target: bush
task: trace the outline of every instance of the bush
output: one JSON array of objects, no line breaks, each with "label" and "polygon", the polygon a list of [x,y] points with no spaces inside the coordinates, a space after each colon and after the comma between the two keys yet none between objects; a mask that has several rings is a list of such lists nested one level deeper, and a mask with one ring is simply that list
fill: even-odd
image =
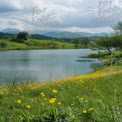
[{"label": "bush", "polygon": [[1,42],[0,45],[1,48],[3,48],[7,47],[8,44],[5,42]]},{"label": "bush", "polygon": [[32,46],[33,44],[33,42],[29,41],[25,41],[25,44],[29,46]]}]

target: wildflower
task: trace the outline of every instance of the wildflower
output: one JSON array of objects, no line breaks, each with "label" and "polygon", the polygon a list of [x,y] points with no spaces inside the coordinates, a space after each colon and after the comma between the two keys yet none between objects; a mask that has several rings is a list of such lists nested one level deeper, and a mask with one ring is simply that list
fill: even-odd
[{"label": "wildflower", "polygon": [[85,100],[86,103],[88,103],[88,100]]},{"label": "wildflower", "polygon": [[102,103],[102,100],[98,100],[99,103]]},{"label": "wildflower", "polygon": [[44,104],[46,103],[41,103],[42,106],[46,105]]},{"label": "wildflower", "polygon": [[58,102],[58,105],[61,105],[61,102]]},{"label": "wildflower", "polygon": [[56,94],[58,91],[59,90],[54,89],[53,88],[52,93]]},{"label": "wildflower", "polygon": [[93,111],[95,109],[93,108],[89,108],[89,111]]},{"label": "wildflower", "polygon": [[46,100],[47,100],[47,98],[43,98]]},{"label": "wildflower", "polygon": [[56,98],[51,98],[49,101],[50,104],[54,104],[56,100]]},{"label": "wildflower", "polygon": [[42,95],[40,96],[45,97],[45,94],[43,92],[39,94]]},{"label": "wildflower", "polygon": [[85,98],[80,98],[81,101],[85,100],[83,99]]},{"label": "wildflower", "polygon": [[81,111],[85,114],[87,113],[87,110],[85,110]]},{"label": "wildflower", "polygon": [[21,100],[17,100],[17,103],[20,104],[21,104],[22,101]]},{"label": "wildflower", "polygon": [[30,109],[32,107],[30,105],[26,105],[26,108]]}]

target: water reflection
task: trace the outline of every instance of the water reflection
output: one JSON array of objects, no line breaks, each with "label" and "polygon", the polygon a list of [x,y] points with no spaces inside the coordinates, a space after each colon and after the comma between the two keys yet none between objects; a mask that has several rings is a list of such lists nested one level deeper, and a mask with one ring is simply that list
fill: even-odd
[{"label": "water reflection", "polygon": [[77,50],[42,50],[22,51],[6,51],[0,52],[0,81],[8,82],[17,81],[22,81],[24,80],[29,81],[27,80],[36,81],[49,81],[57,79],[61,79],[67,77],[73,76],[76,75],[85,74],[91,72],[95,70],[94,65],[97,64],[101,64],[101,62],[99,60],[95,59],[88,59],[80,58],[80,60],[83,60],[78,62],[75,60],[79,60],[80,55],[81,56],[85,56],[91,53],[97,53],[97,51],[92,51],[88,49],[81,49]]}]

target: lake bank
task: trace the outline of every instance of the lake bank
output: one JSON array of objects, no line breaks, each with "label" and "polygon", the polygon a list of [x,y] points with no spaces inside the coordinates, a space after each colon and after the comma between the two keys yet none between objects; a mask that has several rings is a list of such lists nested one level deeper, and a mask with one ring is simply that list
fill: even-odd
[{"label": "lake bank", "polygon": [[[118,98],[120,103],[122,102],[121,94],[122,90],[121,78],[122,80],[122,70],[118,67],[109,67],[91,74],[85,75],[79,78],[76,77],[65,80],[48,83],[41,84],[37,83],[23,84],[15,86],[5,86],[4,88],[0,88],[0,100],[1,104],[0,109],[0,121],[3,122],[7,121],[8,119],[13,122],[20,121],[28,121],[26,122],[33,121],[38,121],[36,122],[43,121],[51,121],[51,122],[63,120],[68,121],[74,121],[78,122],[82,121],[84,122],[89,121],[93,122],[96,121],[100,122],[103,121],[113,121],[113,119],[117,121],[121,120],[121,114],[118,114],[118,112],[121,113],[122,107],[121,109],[121,104],[119,104],[118,103]],[[117,109],[117,113],[113,111]],[[114,116],[119,116],[115,119]],[[118,71],[119,68],[119,73]],[[115,95],[117,94],[118,96]]]},{"label": "lake bank", "polygon": [[40,50],[44,49],[78,49],[80,48],[80,43],[77,47],[77,48],[75,46],[75,44],[66,42],[58,41],[50,40],[46,40],[32,39],[28,39],[25,43],[21,43],[13,41],[11,41],[7,39],[0,39],[0,51],[5,50],[32,50],[36,49]]}]

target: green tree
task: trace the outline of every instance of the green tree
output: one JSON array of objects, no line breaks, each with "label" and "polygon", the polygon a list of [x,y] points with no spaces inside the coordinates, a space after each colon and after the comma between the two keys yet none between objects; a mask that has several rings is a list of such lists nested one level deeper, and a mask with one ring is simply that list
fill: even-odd
[{"label": "green tree", "polygon": [[112,47],[117,50],[122,50],[122,35],[115,35],[117,36],[112,36],[111,39]]},{"label": "green tree", "polygon": [[87,47],[93,49],[94,48],[98,48],[97,44],[95,43],[97,42],[91,41],[89,42]]},{"label": "green tree", "polygon": [[74,44],[74,48],[78,48],[79,47],[80,41],[77,37],[76,39],[73,39],[72,42]]},{"label": "green tree", "polygon": [[58,48],[58,44],[56,42],[52,41],[52,42],[48,44],[51,49],[55,49]]},{"label": "green tree", "polygon": [[77,45],[78,43],[79,45],[80,41],[77,37],[76,39],[74,39],[73,38],[72,43]]},{"label": "green tree", "polygon": [[6,35],[5,34],[4,39],[11,39],[11,36],[10,35]]},{"label": "green tree", "polygon": [[119,21],[113,28],[116,32],[117,33],[120,35],[122,35],[122,22]]},{"label": "green tree", "polygon": [[5,42],[1,42],[0,45],[1,48],[3,48],[7,47],[8,44]]},{"label": "green tree", "polygon": [[28,39],[29,35],[27,32],[20,32],[17,36],[17,42],[23,43]]},{"label": "green tree", "polygon": [[104,37],[99,37],[96,42],[96,43],[98,46],[108,50],[109,54],[113,53],[112,52],[112,46],[113,48],[112,43],[111,37],[106,36]]},{"label": "green tree", "polygon": [[82,46],[87,47],[90,42],[89,38],[85,37],[81,40],[81,46],[84,45]]}]

